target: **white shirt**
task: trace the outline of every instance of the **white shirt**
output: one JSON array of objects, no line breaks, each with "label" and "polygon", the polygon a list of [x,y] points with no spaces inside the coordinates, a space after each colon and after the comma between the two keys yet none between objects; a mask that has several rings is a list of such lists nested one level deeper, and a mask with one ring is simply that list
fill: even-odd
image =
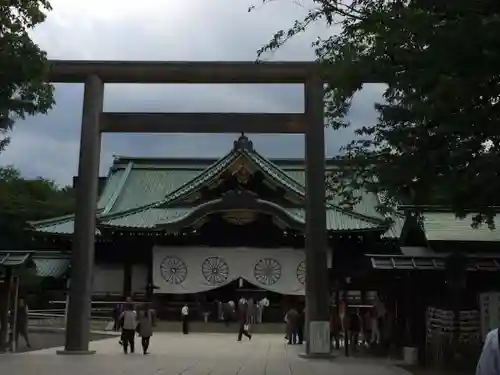
[{"label": "white shirt", "polygon": [[131,310],[127,310],[122,313],[123,321],[123,329],[130,330],[135,330],[137,325],[137,321],[136,312]]},{"label": "white shirt", "polygon": [[183,316],[187,316],[189,314],[189,310],[187,306],[183,306],[181,310],[181,315]]},{"label": "white shirt", "polygon": [[488,333],[483,347],[482,352],[477,365],[476,371],[476,375],[500,375],[500,348],[498,342],[498,329],[494,329]]}]

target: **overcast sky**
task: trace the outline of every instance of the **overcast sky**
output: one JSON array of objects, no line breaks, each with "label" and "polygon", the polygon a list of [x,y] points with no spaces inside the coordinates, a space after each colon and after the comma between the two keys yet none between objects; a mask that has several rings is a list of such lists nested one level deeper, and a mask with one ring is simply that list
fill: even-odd
[{"label": "overcast sky", "polygon": [[[257,49],[267,42],[275,31],[287,27],[307,12],[308,2],[304,0],[303,6],[292,0],[277,0],[248,14],[248,7],[263,0],[147,0],[135,1],[111,0],[51,0],[53,8],[46,22],[33,32],[34,40],[54,59],[125,60],[255,60]],[[237,112],[297,112],[303,110],[303,96],[300,86],[290,85],[185,86],[173,85],[107,85],[106,89],[104,109],[112,111],[189,112],[202,111]],[[48,115],[35,117],[16,123],[10,146],[0,156],[0,165],[13,164],[27,177],[41,176],[55,180],[61,184],[68,184],[77,170],[83,84],[56,85],[56,106]],[[101,175],[107,174],[113,155],[144,156],[185,156],[208,157],[221,156],[229,150],[236,135],[113,135],[104,135],[102,147]],[[257,150],[267,157],[304,157],[303,136],[287,135],[251,135]],[[310,29],[308,33],[294,40],[277,52],[266,57],[270,60],[314,60],[311,42],[318,36],[336,32],[320,24]],[[355,127],[373,122],[377,118],[373,105],[382,95],[378,85],[369,85],[355,97],[349,117]],[[352,137],[352,130],[335,131],[327,130],[326,143],[328,156],[337,154],[340,147]]]}]

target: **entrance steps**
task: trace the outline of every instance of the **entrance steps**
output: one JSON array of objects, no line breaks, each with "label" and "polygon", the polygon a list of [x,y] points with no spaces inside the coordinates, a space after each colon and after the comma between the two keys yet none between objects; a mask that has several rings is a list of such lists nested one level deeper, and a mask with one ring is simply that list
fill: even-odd
[{"label": "entrance steps", "polygon": [[[209,322],[191,321],[189,327],[190,332],[197,333],[235,333],[238,329],[238,323],[232,322],[227,326],[221,322]],[[285,323],[262,323],[260,324],[255,324],[251,325],[250,330],[253,333],[283,334],[284,336],[286,330]],[[181,332],[181,321],[158,321],[154,330],[160,332]]]}]

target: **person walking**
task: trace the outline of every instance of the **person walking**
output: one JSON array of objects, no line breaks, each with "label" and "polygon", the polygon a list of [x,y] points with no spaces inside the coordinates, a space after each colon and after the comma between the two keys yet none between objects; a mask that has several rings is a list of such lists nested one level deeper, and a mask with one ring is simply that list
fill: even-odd
[{"label": "person walking", "polygon": [[353,310],[353,311],[349,317],[348,327],[349,327],[350,342],[352,350],[354,351],[358,349],[359,333],[360,335],[362,325],[360,316],[359,315],[359,309],[355,310]]},{"label": "person walking", "polygon": [[150,339],[153,333],[153,313],[146,304],[143,309],[139,314],[137,330],[141,338],[141,342],[144,356],[148,354],[148,350],[150,343]]},{"label": "person walking", "polygon": [[182,330],[183,334],[188,334],[189,332],[189,309],[187,304],[184,304],[184,305],[181,310]]},{"label": "person walking", "polygon": [[122,305],[120,304],[116,304],[112,311],[113,325],[113,331],[117,332],[120,331],[119,320],[119,318],[122,312]]},{"label": "person walking", "polygon": [[20,298],[18,301],[18,305],[16,325],[15,340],[16,348],[19,344],[19,335],[21,335],[25,341],[28,348],[32,348],[29,340],[28,331],[28,307],[24,299]]},{"label": "person walking", "polygon": [[123,332],[123,320],[120,319],[122,315],[122,313],[126,310],[126,306],[129,304],[133,305],[132,306],[132,310],[134,310],[133,302],[132,297],[128,296],[125,299],[125,303],[119,303],[116,308],[118,317],[117,320],[117,331],[121,331],[120,339],[119,340],[119,344],[123,346],[124,341]]},{"label": "person walking", "polygon": [[305,309],[302,305],[298,311],[297,328],[297,336],[298,344],[301,345],[303,344],[304,336],[305,316]]},{"label": "person walking", "polygon": [[133,353],[135,352],[135,334],[137,326],[137,315],[133,308],[133,305],[130,303],[126,305],[125,310],[120,316],[120,319],[122,327],[122,331],[123,349],[125,354],[129,353],[128,352],[128,348],[130,347],[130,352]]},{"label": "person walking", "polygon": [[253,298],[249,298],[247,302],[248,308],[249,324],[255,324],[256,322],[256,305]]},{"label": "person walking", "polygon": [[340,338],[342,331],[342,326],[338,312],[337,308],[332,308],[330,312],[330,335],[332,346],[333,344],[336,349],[340,349]]},{"label": "person walking", "polygon": [[377,310],[374,306],[370,311],[370,330],[371,334],[370,339],[370,345],[377,345],[379,344],[381,340],[381,336],[379,324],[379,318],[377,312]]},{"label": "person walking", "polygon": [[288,311],[286,315],[286,319],[287,327],[286,337],[288,338],[288,344],[294,344],[298,343],[297,330],[298,319],[299,315],[297,311],[294,307],[293,307],[288,310]]},{"label": "person walking", "polygon": [[237,341],[241,341],[243,335],[247,337],[250,341],[252,337],[252,336],[249,332],[248,311],[248,307],[246,304],[242,304],[238,310],[238,318],[239,328]]}]

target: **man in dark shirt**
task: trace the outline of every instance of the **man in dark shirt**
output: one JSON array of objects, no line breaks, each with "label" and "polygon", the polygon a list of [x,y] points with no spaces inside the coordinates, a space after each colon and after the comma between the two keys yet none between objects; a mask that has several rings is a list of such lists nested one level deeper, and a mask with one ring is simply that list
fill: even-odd
[{"label": "man in dark shirt", "polygon": [[349,323],[350,341],[352,349],[356,351],[358,343],[359,338],[359,334],[361,330],[361,318],[359,314],[359,309],[357,309],[350,314],[349,319]]},{"label": "man in dark shirt", "polygon": [[297,337],[298,343],[300,346],[303,342],[304,336],[305,316],[305,308],[301,307],[298,312],[297,329]]},{"label": "man in dark shirt", "polygon": [[252,336],[248,331],[249,324],[248,313],[248,305],[246,304],[240,304],[238,308],[238,320],[239,328],[237,341],[241,341],[243,335],[245,336],[250,340],[251,340]]}]

